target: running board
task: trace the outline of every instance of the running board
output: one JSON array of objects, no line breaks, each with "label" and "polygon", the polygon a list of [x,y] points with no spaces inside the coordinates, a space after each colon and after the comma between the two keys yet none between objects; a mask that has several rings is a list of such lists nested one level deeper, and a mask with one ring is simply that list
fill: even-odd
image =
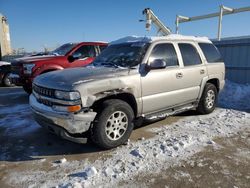
[{"label": "running board", "polygon": [[154,120],[168,117],[169,116],[181,113],[189,110],[194,109],[197,107],[197,103],[193,104],[183,106],[175,107],[159,112],[147,115],[145,115],[145,119],[152,120]]}]

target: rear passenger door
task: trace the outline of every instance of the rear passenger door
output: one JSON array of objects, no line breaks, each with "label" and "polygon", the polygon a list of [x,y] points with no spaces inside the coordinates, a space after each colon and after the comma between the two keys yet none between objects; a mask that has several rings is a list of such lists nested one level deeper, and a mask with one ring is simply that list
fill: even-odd
[{"label": "rear passenger door", "polygon": [[207,71],[203,61],[202,60],[200,55],[200,51],[196,48],[196,44],[191,42],[189,43],[178,43],[178,45],[182,59],[183,66],[180,71],[180,76],[182,80],[183,94],[185,96],[185,100],[186,102],[190,102],[194,101],[199,98],[198,97],[200,91],[202,80],[203,78],[207,76]]}]

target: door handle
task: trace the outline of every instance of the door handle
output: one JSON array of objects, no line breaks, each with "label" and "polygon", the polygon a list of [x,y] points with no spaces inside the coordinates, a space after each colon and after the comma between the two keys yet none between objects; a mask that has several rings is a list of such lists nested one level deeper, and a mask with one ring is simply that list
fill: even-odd
[{"label": "door handle", "polygon": [[200,71],[200,74],[204,74],[205,72],[204,68],[203,70],[202,68]]},{"label": "door handle", "polygon": [[183,77],[183,75],[180,71],[179,73],[176,73],[176,78],[178,79]]}]

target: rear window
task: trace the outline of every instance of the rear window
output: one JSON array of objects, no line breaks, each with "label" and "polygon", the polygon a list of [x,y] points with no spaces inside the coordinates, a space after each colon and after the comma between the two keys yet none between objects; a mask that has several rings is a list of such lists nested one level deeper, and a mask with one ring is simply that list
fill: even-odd
[{"label": "rear window", "polygon": [[216,62],[221,62],[222,60],[222,58],[218,50],[213,44],[207,43],[199,43],[199,45],[203,52],[207,60],[207,62],[211,63]]}]

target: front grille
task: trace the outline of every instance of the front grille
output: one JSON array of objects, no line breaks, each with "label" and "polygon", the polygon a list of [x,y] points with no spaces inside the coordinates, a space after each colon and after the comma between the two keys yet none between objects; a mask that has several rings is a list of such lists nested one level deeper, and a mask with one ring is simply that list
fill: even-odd
[{"label": "front grille", "polygon": [[[55,90],[53,89],[51,89],[35,85],[34,83],[32,87],[33,89],[33,91],[39,95],[48,97],[53,98],[54,98],[55,94],[54,96]],[[54,103],[41,97],[38,97],[35,95],[37,99],[38,102],[43,104],[47,106],[52,106],[53,104]]]},{"label": "front grille", "polygon": [[41,98],[37,99],[38,102],[43,104],[47,106],[51,106],[54,104],[52,102],[45,99],[42,99]]},{"label": "front grille", "polygon": [[54,98],[55,96],[55,90],[53,89],[51,89],[35,85],[34,83],[33,85],[33,90],[37,93],[41,95],[50,97]]}]

